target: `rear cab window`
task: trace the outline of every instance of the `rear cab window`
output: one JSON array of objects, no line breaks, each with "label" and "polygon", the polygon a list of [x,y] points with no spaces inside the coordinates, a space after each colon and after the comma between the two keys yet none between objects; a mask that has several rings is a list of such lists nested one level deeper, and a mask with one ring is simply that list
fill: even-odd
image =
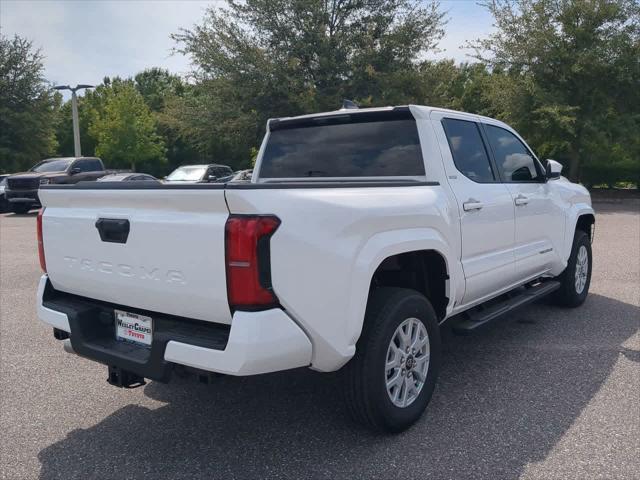
[{"label": "rear cab window", "polygon": [[269,123],[270,130],[260,164],[259,179],[344,178],[419,177],[426,175],[416,123],[408,107],[389,111],[338,113],[334,115],[295,119],[273,120]]}]

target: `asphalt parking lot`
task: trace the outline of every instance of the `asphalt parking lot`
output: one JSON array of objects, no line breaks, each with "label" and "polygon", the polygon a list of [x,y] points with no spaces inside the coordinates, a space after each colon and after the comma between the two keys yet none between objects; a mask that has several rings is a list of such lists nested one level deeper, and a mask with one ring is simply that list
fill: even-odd
[{"label": "asphalt parking lot", "polygon": [[613,204],[595,205],[598,212],[591,294],[583,307],[567,311],[542,302],[519,311],[510,318],[468,338],[445,334],[443,368],[429,411],[414,428],[398,436],[374,435],[350,422],[341,402],[337,376],[301,370],[249,378],[220,378],[211,386],[180,379],[167,385],[153,382],[134,390],[117,389],[106,384],[106,367],[65,353],[48,328],[36,319],[34,302],[39,271],[35,233],[35,215],[0,215],[0,474],[3,479],[237,478],[418,479],[640,479],[640,208]]}]

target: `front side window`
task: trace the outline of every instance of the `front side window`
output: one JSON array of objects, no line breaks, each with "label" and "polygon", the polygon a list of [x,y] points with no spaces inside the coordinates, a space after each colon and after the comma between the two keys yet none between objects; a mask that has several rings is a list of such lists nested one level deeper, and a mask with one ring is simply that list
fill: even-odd
[{"label": "front side window", "polygon": [[403,112],[385,112],[342,114],[326,117],[315,117],[299,121],[272,124],[262,160],[259,176],[264,178],[347,177],[424,176],[425,172],[416,123],[409,111]]},{"label": "front side window", "polygon": [[493,182],[495,179],[488,155],[483,142],[478,126],[475,122],[455,119],[444,119],[443,124],[456,168],[464,175],[468,178],[479,183],[486,183]]},{"label": "front side window", "polygon": [[79,160],[74,164],[74,168],[78,168],[82,172],[102,171],[102,166],[99,161],[95,160],[90,160]]},{"label": "front side window", "polygon": [[103,170],[103,166],[100,160],[96,159],[88,159],[90,160],[86,160],[87,164],[87,170],[85,171],[101,171]]},{"label": "front side window", "polygon": [[85,172],[89,171],[88,168],[87,162],[82,160],[79,160],[78,162],[77,160],[73,166],[74,169],[78,169],[81,172]]},{"label": "front side window", "polygon": [[542,177],[536,166],[536,161],[524,144],[512,133],[502,128],[491,125],[485,125],[486,130],[490,145],[493,151],[496,164],[502,178],[504,182],[512,183],[535,182],[540,181]]}]

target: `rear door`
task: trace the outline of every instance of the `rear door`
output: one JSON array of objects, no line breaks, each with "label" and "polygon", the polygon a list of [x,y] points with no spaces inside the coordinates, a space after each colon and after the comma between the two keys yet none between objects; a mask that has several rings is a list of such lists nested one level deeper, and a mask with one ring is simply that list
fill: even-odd
[{"label": "rear door", "polygon": [[458,203],[462,236],[460,256],[465,276],[465,293],[461,303],[465,304],[477,301],[511,285],[515,277],[514,236],[514,205],[508,188],[499,181],[480,127],[476,121],[468,116],[458,116],[454,114],[434,111],[431,116],[441,147],[446,175]]},{"label": "rear door", "polygon": [[140,185],[147,182],[121,182],[117,186],[94,182],[84,185],[47,187],[42,189],[41,198],[45,209],[43,217],[43,238],[48,273],[54,288],[61,291],[121,305],[196,319],[227,323],[231,321],[226,289],[224,231],[228,213],[222,185],[190,185],[186,186]]},{"label": "rear door", "polygon": [[493,153],[497,170],[501,180],[511,193],[515,209],[515,247],[516,273],[519,280],[544,274],[550,269],[559,254],[564,237],[564,212],[561,199],[554,197],[554,192],[547,183],[542,167],[525,143],[513,133],[497,125],[483,124]]}]

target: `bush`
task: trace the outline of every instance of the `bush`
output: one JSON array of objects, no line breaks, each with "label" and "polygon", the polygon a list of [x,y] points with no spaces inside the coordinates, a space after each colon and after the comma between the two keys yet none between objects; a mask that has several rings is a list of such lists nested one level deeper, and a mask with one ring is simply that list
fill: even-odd
[{"label": "bush", "polygon": [[636,161],[627,160],[612,163],[600,162],[592,162],[583,166],[580,177],[581,182],[589,187],[603,184],[612,187],[619,183],[631,183],[636,185],[636,187],[640,185],[640,160]]}]

